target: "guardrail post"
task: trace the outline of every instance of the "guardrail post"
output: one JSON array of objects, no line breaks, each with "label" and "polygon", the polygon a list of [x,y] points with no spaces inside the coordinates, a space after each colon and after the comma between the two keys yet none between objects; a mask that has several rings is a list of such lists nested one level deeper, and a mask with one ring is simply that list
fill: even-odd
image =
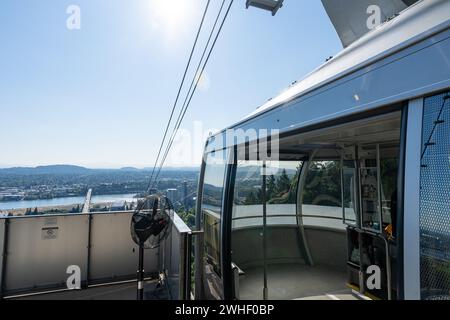
[{"label": "guardrail post", "polygon": [[191,266],[192,250],[192,233],[188,233],[187,236],[186,260],[186,280],[185,278],[186,283],[185,288],[186,286],[186,291],[185,296],[186,294],[186,300],[191,300],[191,290],[192,270]]},{"label": "guardrail post", "polygon": [[202,265],[203,257],[203,252],[202,252],[204,240],[204,235],[201,231],[200,233],[196,233],[195,245],[194,262],[195,260],[194,281],[195,287],[194,291],[195,295],[195,300],[200,300],[203,296],[203,278],[202,280],[203,274],[203,263]]},{"label": "guardrail post", "polygon": [[187,261],[187,235],[184,233],[180,233],[180,244],[179,271],[179,288],[178,299],[181,300],[186,300],[186,282],[188,277],[186,273],[187,271],[187,265],[186,267]]},{"label": "guardrail post", "polygon": [[8,238],[9,224],[9,220],[10,219],[6,218],[4,220],[4,224],[3,229],[4,227],[2,253],[1,251],[2,257],[1,271],[0,286],[0,299],[4,299],[6,292],[6,273],[8,250]]},{"label": "guardrail post", "polygon": [[87,254],[86,273],[86,280],[83,286],[85,289],[88,288],[90,280],[91,258],[91,249],[92,243],[91,245],[92,239],[92,213],[88,213],[88,235]]},{"label": "guardrail post", "polygon": [[138,285],[137,292],[137,300],[141,301],[144,300],[144,280],[145,276],[144,263],[144,245],[142,244],[143,245],[139,245],[139,265],[137,273],[137,287]]}]

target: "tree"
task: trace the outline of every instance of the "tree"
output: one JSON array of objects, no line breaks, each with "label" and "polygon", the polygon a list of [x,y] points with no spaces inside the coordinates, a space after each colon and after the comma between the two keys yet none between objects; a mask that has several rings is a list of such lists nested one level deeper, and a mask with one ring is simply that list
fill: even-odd
[{"label": "tree", "polygon": [[195,209],[185,210],[185,208],[181,208],[178,212],[178,213],[180,217],[186,224],[189,228],[191,228],[195,227],[196,220],[195,217]]},{"label": "tree", "polygon": [[277,184],[275,176],[272,173],[267,179],[267,198],[270,199],[271,199],[276,196],[277,192]]},{"label": "tree", "polygon": [[287,174],[286,169],[283,169],[283,170],[280,176],[277,181],[277,192],[278,196],[281,196],[286,193],[290,190],[291,182]]},{"label": "tree", "polygon": [[297,170],[292,180],[291,179],[291,184],[289,193],[288,202],[291,203],[296,203],[297,196],[297,192],[300,175],[302,168],[302,164],[300,164],[297,168]]},{"label": "tree", "polygon": [[252,191],[246,198],[244,202],[245,205],[253,205],[258,203],[256,202],[258,202],[254,192]]},{"label": "tree", "polygon": [[305,187],[303,193],[303,204],[309,204],[327,206],[341,206],[340,171],[340,163],[337,161],[314,161],[312,164],[306,179]]},{"label": "tree", "polygon": [[261,188],[259,188],[256,195],[256,200],[255,204],[263,204],[263,189]]}]

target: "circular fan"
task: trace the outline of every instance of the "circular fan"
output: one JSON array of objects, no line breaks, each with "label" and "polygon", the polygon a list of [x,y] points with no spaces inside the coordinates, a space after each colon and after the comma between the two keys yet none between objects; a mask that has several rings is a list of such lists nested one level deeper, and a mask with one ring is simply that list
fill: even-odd
[{"label": "circular fan", "polygon": [[131,222],[131,234],[134,242],[145,249],[154,249],[160,246],[161,242],[167,237],[171,229],[170,227],[173,214],[173,207],[169,199],[163,196],[152,195],[138,201],[137,208],[134,213]]}]

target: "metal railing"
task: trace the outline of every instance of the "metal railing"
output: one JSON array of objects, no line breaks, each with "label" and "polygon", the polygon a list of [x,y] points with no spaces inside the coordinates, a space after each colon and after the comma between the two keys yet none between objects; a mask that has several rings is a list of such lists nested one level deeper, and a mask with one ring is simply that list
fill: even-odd
[{"label": "metal railing", "polygon": [[[12,217],[0,218],[0,298],[15,295],[68,288],[66,282],[70,275],[67,271],[69,266],[78,266],[81,272],[81,287],[86,288],[90,285],[103,284],[135,279],[138,260],[138,246],[131,240],[130,229],[132,211],[120,212]],[[171,232],[160,248],[145,251],[145,269],[147,277],[158,279],[161,269],[165,272],[172,299],[183,299],[188,296],[189,280],[186,273],[189,257],[190,230],[175,213]]]},{"label": "metal railing", "polygon": [[189,300],[191,292],[191,258],[192,236],[192,231],[183,221],[179,216],[175,214],[172,219],[172,229],[169,235],[161,245],[160,248],[160,268],[164,273],[165,283],[169,292],[170,299],[175,300]]}]

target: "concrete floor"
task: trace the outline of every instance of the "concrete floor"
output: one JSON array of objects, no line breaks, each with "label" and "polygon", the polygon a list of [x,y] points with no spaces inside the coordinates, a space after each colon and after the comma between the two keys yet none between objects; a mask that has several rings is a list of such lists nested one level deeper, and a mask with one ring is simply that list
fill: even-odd
[{"label": "concrete floor", "polygon": [[[275,264],[268,266],[268,295],[270,300],[296,300],[300,299],[311,300],[352,300],[356,299],[351,290],[346,287],[346,271],[340,271],[335,268],[324,266],[317,266],[311,267],[300,264]],[[245,275],[240,277],[240,296],[241,300],[259,300],[263,299],[263,267],[244,268]]]},{"label": "concrete floor", "polygon": [[[136,282],[128,282],[123,283],[92,287],[82,290],[60,291],[38,294],[19,296],[9,298],[15,300],[136,300],[137,291],[136,288]],[[146,283],[145,292],[145,300],[165,300],[168,298],[162,289],[156,289],[156,281],[150,281]]]},{"label": "concrete floor", "polygon": [[[274,300],[354,300],[358,299],[346,286],[346,273],[329,267],[319,266],[311,267],[299,264],[277,264],[268,266],[268,277],[269,299]],[[13,297],[9,298],[16,300],[136,300],[136,282],[127,282],[115,284],[93,287],[84,290],[62,291]],[[241,300],[263,300],[263,271],[262,267],[244,269],[245,275],[240,278],[240,290]],[[146,282],[145,295],[145,300],[167,300],[167,295],[165,289],[157,289],[155,281]]]},{"label": "concrete floor", "polygon": [[[311,267],[301,264],[273,264],[268,266],[268,292],[270,300],[354,300],[358,299],[346,285],[346,272],[328,266],[317,266]],[[62,291],[13,297],[10,299],[21,300],[136,300],[136,282],[127,282],[122,283],[93,287],[84,290]],[[263,267],[255,267],[244,269],[245,275],[240,277],[240,300],[263,300]],[[165,289],[156,289],[157,281],[147,281],[145,291],[145,300],[167,300],[167,295]]]}]

